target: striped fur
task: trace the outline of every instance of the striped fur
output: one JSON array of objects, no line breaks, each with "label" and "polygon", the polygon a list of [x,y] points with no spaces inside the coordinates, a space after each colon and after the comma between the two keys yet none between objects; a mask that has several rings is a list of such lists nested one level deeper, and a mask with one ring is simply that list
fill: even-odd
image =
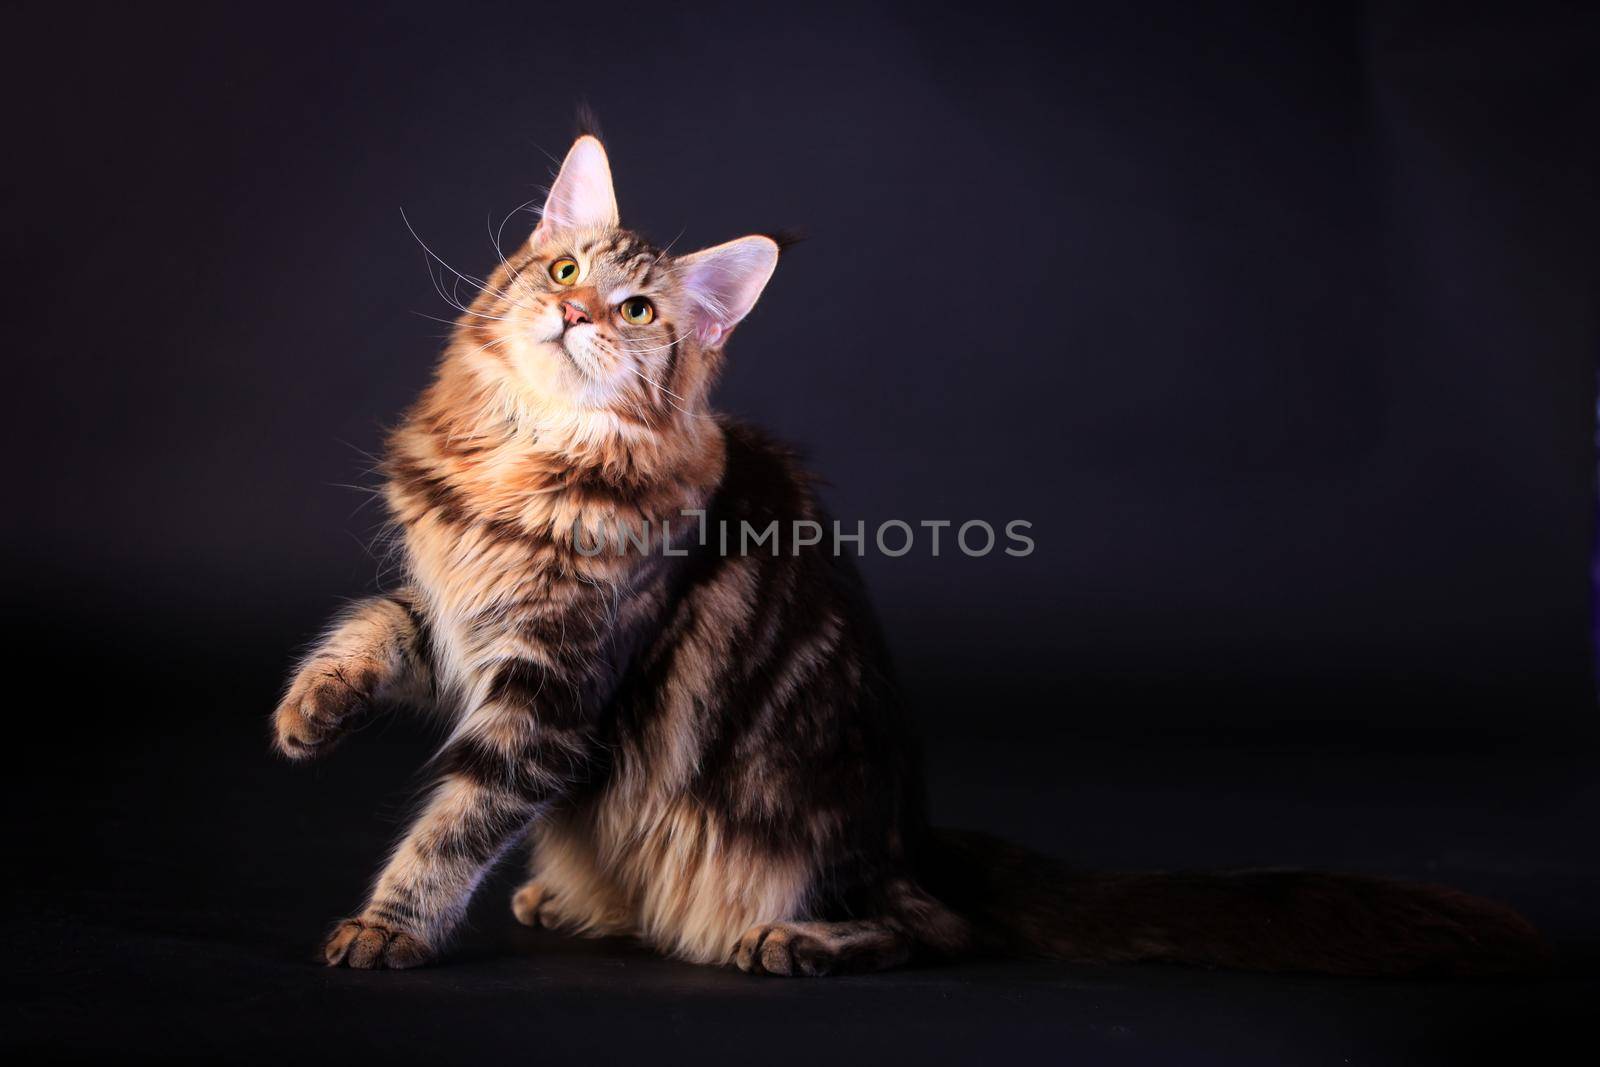
[{"label": "striped fur", "polygon": [[[488,868],[509,849],[531,842],[534,874],[512,901],[520,921],[592,934],[630,934],[680,958],[782,975],[891,967],[918,951],[950,954],[984,946],[1085,958],[1208,958],[1165,942],[1147,911],[1133,934],[1066,935],[1074,917],[1040,898],[1021,853],[957,849],[925,826],[918,764],[882,643],[853,567],[819,545],[737,556],[690,542],[684,511],[703,511],[709,528],[824,520],[808,477],[790,454],[755,430],[713,415],[707,403],[729,333],[755,302],[779,254],[776,242],[758,236],[678,257],[619,227],[604,150],[587,136],[574,145],[532,239],[498,266],[460,318],[436,376],[387,443],[385,500],[404,542],[406,585],[346,611],[301,665],[274,717],[278,747],[293,759],[321,754],[374,704],[403,699],[433,707],[450,721],[432,793],[377,878],[366,905],[325,941],[327,962],[358,967],[411,967],[441,951]],[[625,322],[620,307],[646,297],[655,312],[648,323]],[[584,535],[610,531],[599,554],[584,552]],[[676,519],[677,555],[663,551],[664,525]],[[551,271],[566,258],[578,264],[565,285]],[[1057,880],[1062,894],[1109,905]],[[618,524],[651,534],[633,541],[616,533]]]},{"label": "striped fur", "polygon": [[[797,555],[728,556],[692,543],[699,524],[683,512],[703,509],[709,523],[820,517],[808,478],[789,454],[753,430],[713,417],[706,404],[728,334],[764,284],[777,243],[760,237],[677,258],[614,224],[614,204],[583,201],[583,182],[567,181],[581,148],[592,166],[597,143],[584,138],[574,150],[535,236],[496,270],[460,321],[435,379],[388,442],[386,502],[404,540],[407,586],[352,608],[305,661],[276,717],[280,749],[297,759],[323,751],[373,701],[420,694],[450,717],[450,734],[436,760],[440,781],[380,875],[363,911],[337,928],[327,944],[328,961],[358,966],[411,966],[440,950],[489,865],[510,847],[531,838],[538,878],[517,895],[519,917],[584,932],[637,934],[667,953],[702,962],[729,962],[747,931],[885,909],[884,886],[909,883],[906,826],[918,810],[916,783],[883,653],[854,572],[814,546]],[[591,313],[646,295],[656,316],[643,328]],[[650,528],[646,545],[612,536],[600,555],[585,555],[583,534]],[[574,299],[596,320],[577,343],[560,311]],[[548,270],[562,256],[581,264],[579,284],[561,287]],[[661,552],[662,524],[676,520],[680,556]]]}]

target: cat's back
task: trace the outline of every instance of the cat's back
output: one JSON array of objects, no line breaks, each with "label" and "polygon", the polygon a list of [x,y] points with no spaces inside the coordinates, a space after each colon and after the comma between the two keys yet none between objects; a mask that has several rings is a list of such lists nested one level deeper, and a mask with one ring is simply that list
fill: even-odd
[{"label": "cat's back", "polygon": [[[733,523],[763,524],[776,520],[783,524],[818,519],[821,510],[816,497],[816,481],[797,451],[752,424],[726,416],[717,417],[725,440],[725,465],[723,477],[708,507],[708,515]],[[783,553],[791,550],[789,530],[781,530]]]}]

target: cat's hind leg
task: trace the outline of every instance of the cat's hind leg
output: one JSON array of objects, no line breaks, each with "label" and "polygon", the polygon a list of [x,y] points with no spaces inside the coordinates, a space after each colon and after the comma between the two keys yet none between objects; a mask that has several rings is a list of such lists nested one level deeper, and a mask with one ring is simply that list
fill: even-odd
[{"label": "cat's hind leg", "polygon": [[868,919],[835,922],[793,921],[758,924],[742,935],[734,949],[733,963],[747,973],[790,976],[814,976],[882,970],[899,965],[910,956],[913,944],[911,937],[895,925],[883,920]]}]

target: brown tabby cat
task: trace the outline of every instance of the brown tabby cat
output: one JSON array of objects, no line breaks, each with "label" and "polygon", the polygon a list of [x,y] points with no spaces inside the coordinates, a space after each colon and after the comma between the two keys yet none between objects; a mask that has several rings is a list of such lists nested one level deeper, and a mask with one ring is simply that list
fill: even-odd
[{"label": "brown tabby cat", "polygon": [[570,149],[530,240],[497,268],[459,320],[435,379],[388,442],[386,502],[404,537],[407,585],[348,609],[301,665],[275,715],[276,746],[294,760],[322,754],[371,705],[404,700],[440,709],[453,728],[437,759],[439,782],[356,916],[337,925],[323,948],[329,965],[412,967],[439,953],[490,865],[531,834],[534,875],[511,901],[519,921],[595,935],[632,934],[677,957],[781,976],[885,968],[913,957],[1003,950],[1077,960],[1161,960],[1348,973],[1479,972],[1526,967],[1543,953],[1536,933],[1510,909],[1447,889],[1307,872],[1098,875],[1078,873],[983,836],[932,830],[925,823],[917,757],[875,625],[853,568],[825,544],[739,554],[685,536],[684,512],[702,511],[707,528],[820,518],[809,480],[788,452],[754,430],[712,415],[707,402],[731,332],[753,307],[780,258],[776,240],[754,235],[679,257],[620,227],[605,150],[588,134]]}]

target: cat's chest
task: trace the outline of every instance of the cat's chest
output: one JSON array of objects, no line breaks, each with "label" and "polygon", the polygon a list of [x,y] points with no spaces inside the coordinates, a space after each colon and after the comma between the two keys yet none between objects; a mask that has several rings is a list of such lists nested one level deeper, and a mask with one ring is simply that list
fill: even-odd
[{"label": "cat's chest", "polygon": [[550,542],[488,523],[453,521],[430,513],[405,526],[404,547],[411,584],[431,628],[436,670],[448,689],[468,696],[505,661],[525,656],[531,642],[552,631],[579,638],[605,619],[631,626],[645,622],[661,603],[660,588],[666,571],[661,560],[646,555],[581,557]]},{"label": "cat's chest", "polygon": [[405,527],[404,544],[408,572],[432,631],[435,665],[449,687],[468,692],[487,665],[504,656],[506,646],[514,642],[517,629],[528,615],[539,613],[561,579],[553,555],[523,538],[479,524],[451,522],[437,516],[426,516]]}]

